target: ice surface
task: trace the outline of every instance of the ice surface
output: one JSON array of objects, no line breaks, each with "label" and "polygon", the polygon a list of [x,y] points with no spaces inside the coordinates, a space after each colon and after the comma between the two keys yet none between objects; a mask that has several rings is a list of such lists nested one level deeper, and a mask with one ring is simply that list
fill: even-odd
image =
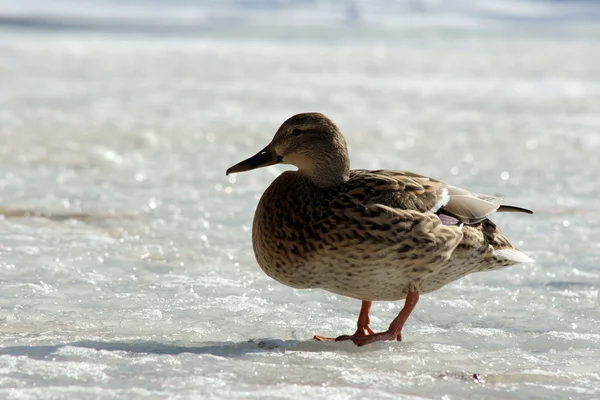
[{"label": "ice surface", "polygon": [[[600,195],[600,25],[553,24],[506,21],[475,8],[452,17],[475,19],[478,24],[452,27],[412,14],[410,28],[378,29],[338,22],[303,37],[301,30],[269,36],[269,27],[224,27],[221,33],[174,35],[35,27],[0,26],[0,287],[0,398],[147,399],[221,398],[524,399],[600,398],[600,215],[597,208]],[[319,110],[333,118],[346,134],[354,168],[398,168],[427,174],[478,192],[496,195],[536,211],[534,215],[504,214],[494,218],[517,247],[537,260],[537,264],[470,276],[422,298],[404,331],[403,343],[380,343],[360,349],[348,343],[316,343],[311,336],[352,333],[360,303],[318,290],[296,291],[271,280],[258,269],[251,250],[251,219],[260,194],[283,168],[276,167],[225,177],[226,168],[262,149],[282,121],[296,112]],[[373,328],[384,330],[403,304],[380,302],[373,305]],[[550,2],[531,2],[529,6],[552,10]]]}]

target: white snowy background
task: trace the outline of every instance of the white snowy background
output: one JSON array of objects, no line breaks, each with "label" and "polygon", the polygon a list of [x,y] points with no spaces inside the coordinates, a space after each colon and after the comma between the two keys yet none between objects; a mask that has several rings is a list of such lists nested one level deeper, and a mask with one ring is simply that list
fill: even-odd
[{"label": "white snowy background", "polygon": [[[589,1],[258,1],[64,1],[0,0],[0,399],[311,399],[592,399],[600,397],[600,211],[600,3]],[[489,193],[535,210],[535,215],[498,215],[495,219],[516,246],[537,260],[536,264],[469,276],[421,299],[399,343],[380,343],[360,349],[348,343],[317,343],[311,339],[314,334],[335,335],[353,332],[361,303],[317,290],[297,291],[270,280],[257,266],[252,253],[250,226],[259,195],[283,168],[273,167],[225,178],[225,169],[265,146],[283,120],[301,111],[322,111],[336,121],[347,137],[354,168],[404,169],[430,175],[477,192]],[[403,302],[374,304],[374,329],[386,329]]]}]

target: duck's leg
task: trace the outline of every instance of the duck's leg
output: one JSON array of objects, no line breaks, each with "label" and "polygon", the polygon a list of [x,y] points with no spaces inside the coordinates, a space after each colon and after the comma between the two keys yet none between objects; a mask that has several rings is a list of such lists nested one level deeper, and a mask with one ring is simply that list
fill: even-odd
[{"label": "duck's leg", "polygon": [[319,336],[315,335],[313,339],[320,341],[333,341],[350,340],[355,337],[371,335],[375,333],[370,327],[370,310],[372,305],[372,301],[367,301],[363,300],[360,313],[358,318],[357,325],[357,329],[354,335],[345,335],[334,338]]},{"label": "duck's leg", "polygon": [[358,346],[362,346],[379,341],[396,340],[401,341],[401,333],[403,326],[419,300],[419,291],[412,291],[414,292],[409,292],[406,298],[404,306],[398,315],[393,321],[387,331],[379,333],[374,333],[367,335],[355,335],[347,337],[340,337],[335,340],[351,340]]}]

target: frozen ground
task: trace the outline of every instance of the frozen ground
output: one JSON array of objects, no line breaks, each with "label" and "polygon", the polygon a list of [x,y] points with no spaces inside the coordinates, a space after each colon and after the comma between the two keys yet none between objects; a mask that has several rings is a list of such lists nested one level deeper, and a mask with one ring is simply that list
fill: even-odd
[{"label": "frozen ground", "polygon": [[[597,207],[600,194],[600,28],[591,25],[500,22],[467,27],[424,25],[380,31],[346,25],[323,28],[304,40],[297,27],[289,34],[277,27],[276,39],[251,27],[231,27],[210,35],[129,34],[92,30],[0,28],[0,220],[0,398],[147,399],[223,398],[522,399],[591,399],[600,397],[600,214]],[[349,343],[316,343],[312,334],[336,335],[353,331],[360,302],[319,291],[297,291],[267,279],[253,260],[249,229],[258,197],[281,168],[264,169],[225,178],[224,169],[264,147],[281,122],[295,112],[320,110],[336,120],[347,136],[354,167],[406,169],[434,176],[475,191],[495,194],[537,211],[535,215],[500,215],[495,220],[519,248],[538,260],[536,265],[471,276],[423,298],[405,329],[403,343],[382,343],[358,349]],[[375,329],[385,329],[403,303],[375,304],[372,319]]]}]

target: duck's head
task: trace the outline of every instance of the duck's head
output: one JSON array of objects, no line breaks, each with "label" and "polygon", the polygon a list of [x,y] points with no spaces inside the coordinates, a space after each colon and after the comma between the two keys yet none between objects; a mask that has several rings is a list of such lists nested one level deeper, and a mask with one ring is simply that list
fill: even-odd
[{"label": "duck's head", "polygon": [[293,116],[284,122],[277,131],[271,142],[262,150],[255,155],[229,168],[225,174],[241,172],[280,163],[295,165],[298,169],[298,173],[303,174],[318,186],[327,187],[338,185],[346,181],[349,176],[349,158],[345,140],[338,128],[329,118],[319,113],[301,113]]}]

